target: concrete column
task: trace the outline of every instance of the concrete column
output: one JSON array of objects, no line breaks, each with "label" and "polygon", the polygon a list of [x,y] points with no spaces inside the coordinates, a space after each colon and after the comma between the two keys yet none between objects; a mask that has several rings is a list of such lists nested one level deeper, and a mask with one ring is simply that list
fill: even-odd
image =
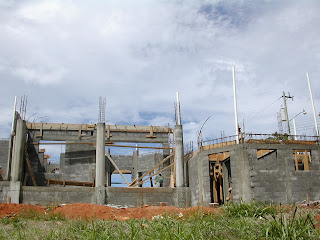
[{"label": "concrete column", "polygon": [[182,125],[175,125],[174,131],[175,145],[175,154],[176,174],[176,187],[184,187],[184,159],[183,140],[183,132]]},{"label": "concrete column", "polygon": [[97,126],[96,150],[96,176],[95,189],[96,203],[102,205],[105,203],[105,184],[106,180],[105,173],[105,123],[98,123]]},{"label": "concrete column", "polygon": [[12,158],[11,172],[10,191],[11,202],[14,203],[20,203],[20,196],[21,184],[23,176],[23,158],[25,149],[26,135],[26,128],[25,121],[21,119],[19,119],[18,121],[17,119],[16,134],[14,140]]},{"label": "concrete column", "polygon": [[11,181],[22,181],[23,167],[23,158],[25,149],[26,135],[26,127],[25,123],[26,122],[21,119],[17,120],[16,135],[14,139],[14,144],[12,157],[11,176]]},{"label": "concrete column", "polygon": [[138,178],[138,164],[139,150],[137,149],[133,152],[132,167],[132,181]]},{"label": "concrete column", "polygon": [[238,147],[234,150],[230,152],[230,160],[232,172],[233,192],[233,200],[236,201],[240,201],[241,198],[244,202],[251,202],[252,200],[251,182],[250,175],[249,151],[247,148],[240,146],[242,145],[237,145],[240,147]]}]

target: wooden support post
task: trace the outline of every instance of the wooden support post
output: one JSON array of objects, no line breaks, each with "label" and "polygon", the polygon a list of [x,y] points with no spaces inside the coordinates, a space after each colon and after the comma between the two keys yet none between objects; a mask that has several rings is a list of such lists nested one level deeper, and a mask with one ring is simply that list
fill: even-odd
[{"label": "wooden support post", "polygon": [[113,135],[110,134],[110,125],[107,125],[106,135],[107,133],[106,137],[107,139],[111,139],[109,138]]},{"label": "wooden support post", "polygon": [[223,183],[222,174],[219,179],[220,189],[220,199],[222,204],[224,202],[223,191],[223,186],[222,185]]},{"label": "wooden support post", "polygon": [[171,169],[170,180],[170,187],[173,188],[175,184],[175,162],[173,159],[173,165],[171,164],[172,165]]},{"label": "wooden support post", "polygon": [[295,161],[295,165],[296,171],[299,171],[298,161],[298,157],[297,154],[298,156],[297,151],[294,152]]},{"label": "wooden support post", "polygon": [[38,138],[42,138],[43,134],[43,123],[40,124],[40,130],[39,128],[40,132],[39,135],[35,136]]},{"label": "wooden support post", "polygon": [[34,186],[37,186],[34,174],[33,173],[32,167],[30,162],[29,155],[27,149],[27,142],[25,145],[25,157],[28,169],[33,182]]},{"label": "wooden support post", "polygon": [[309,157],[308,150],[305,150],[304,161],[304,170],[309,171],[310,170],[309,161]]},{"label": "wooden support post", "polygon": [[214,178],[213,188],[214,198],[214,203],[218,203],[218,199],[217,188],[217,183],[215,175]]},{"label": "wooden support post", "polygon": [[150,138],[156,138],[156,136],[154,136],[153,127],[154,126],[150,126],[150,134],[145,137]]},{"label": "wooden support post", "polygon": [[79,126],[78,138],[81,139],[82,129],[82,125]]},{"label": "wooden support post", "polygon": [[136,183],[141,181],[144,177],[153,171],[155,170],[153,169],[155,169],[165,162],[173,156],[174,156],[174,152],[172,152],[172,153],[160,162],[150,170],[142,175],[140,178],[136,179],[135,180],[131,182],[129,186],[131,187],[136,184]]},{"label": "wooden support post", "polygon": [[123,179],[124,179],[128,186],[129,186],[130,183],[128,181],[124,176],[121,171],[117,166],[107,151],[106,154],[106,155],[115,168],[119,173]]},{"label": "wooden support post", "polygon": [[26,186],[27,181],[28,173],[25,173],[24,182],[23,181],[23,186]]}]

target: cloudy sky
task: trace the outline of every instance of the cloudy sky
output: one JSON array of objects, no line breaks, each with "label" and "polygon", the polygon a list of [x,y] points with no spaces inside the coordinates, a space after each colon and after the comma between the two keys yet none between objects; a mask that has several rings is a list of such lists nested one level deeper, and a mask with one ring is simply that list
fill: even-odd
[{"label": "cloudy sky", "polygon": [[8,138],[10,131],[14,97],[28,95],[27,120],[34,121],[76,123],[96,123],[98,118],[99,96],[106,97],[106,120],[108,124],[165,125],[174,125],[174,104],[176,91],[180,91],[182,119],[186,141],[196,140],[196,133],[206,119],[211,116],[203,128],[203,138],[210,139],[220,137],[222,132],[227,136],[234,134],[233,92],[232,85],[232,65],[236,68],[239,121],[245,123],[245,131],[255,133],[272,133],[278,130],[277,113],[283,103],[281,96],[284,90],[294,96],[294,101],[288,100],[289,119],[305,109],[308,115],[299,115],[296,119],[299,134],[313,135],[314,126],[306,73],[310,74],[316,110],[320,112],[320,0],[245,0],[199,0],[79,1],[64,0],[14,1],[0,0],[0,6],[0,138]]}]

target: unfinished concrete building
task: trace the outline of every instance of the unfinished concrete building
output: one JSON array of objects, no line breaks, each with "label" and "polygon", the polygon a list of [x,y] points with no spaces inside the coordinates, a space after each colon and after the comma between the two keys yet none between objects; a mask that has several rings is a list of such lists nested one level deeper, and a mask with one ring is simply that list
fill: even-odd
[{"label": "unfinished concrete building", "polygon": [[[103,122],[94,124],[32,123],[23,120],[18,113],[15,114],[14,127],[10,139],[0,140],[0,161],[1,167],[0,202],[26,203],[47,205],[51,204],[80,202],[134,206],[163,204],[182,207],[223,203],[230,201],[264,201],[278,203],[290,203],[307,199],[316,200],[320,199],[320,150],[318,138],[306,137],[299,139],[289,136],[283,137],[268,135],[243,135],[239,144],[233,137],[201,142],[197,151],[189,151],[184,154],[183,143],[183,133],[179,111],[177,123],[173,128],[165,126],[107,125]],[[65,152],[61,154],[60,164],[48,164],[48,156],[43,148],[46,144],[65,144]],[[127,187],[111,187],[111,174],[132,174],[131,182],[124,178]],[[164,187],[141,187],[144,183],[152,181],[160,171],[165,177]],[[134,149],[131,155],[114,155],[106,150],[106,146],[113,148],[120,147]],[[146,154],[139,154],[139,148],[159,149],[159,151]],[[154,143],[161,144],[155,148]]]}]

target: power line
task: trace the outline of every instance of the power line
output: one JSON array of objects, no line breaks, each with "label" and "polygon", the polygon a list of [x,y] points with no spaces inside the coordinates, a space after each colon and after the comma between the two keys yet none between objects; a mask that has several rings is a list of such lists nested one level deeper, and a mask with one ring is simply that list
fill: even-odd
[{"label": "power line", "polygon": [[254,118],[259,114],[264,111],[275,103],[280,99],[283,97],[279,97],[279,98],[266,107],[262,110],[258,112],[246,121],[246,123],[247,123]]}]

